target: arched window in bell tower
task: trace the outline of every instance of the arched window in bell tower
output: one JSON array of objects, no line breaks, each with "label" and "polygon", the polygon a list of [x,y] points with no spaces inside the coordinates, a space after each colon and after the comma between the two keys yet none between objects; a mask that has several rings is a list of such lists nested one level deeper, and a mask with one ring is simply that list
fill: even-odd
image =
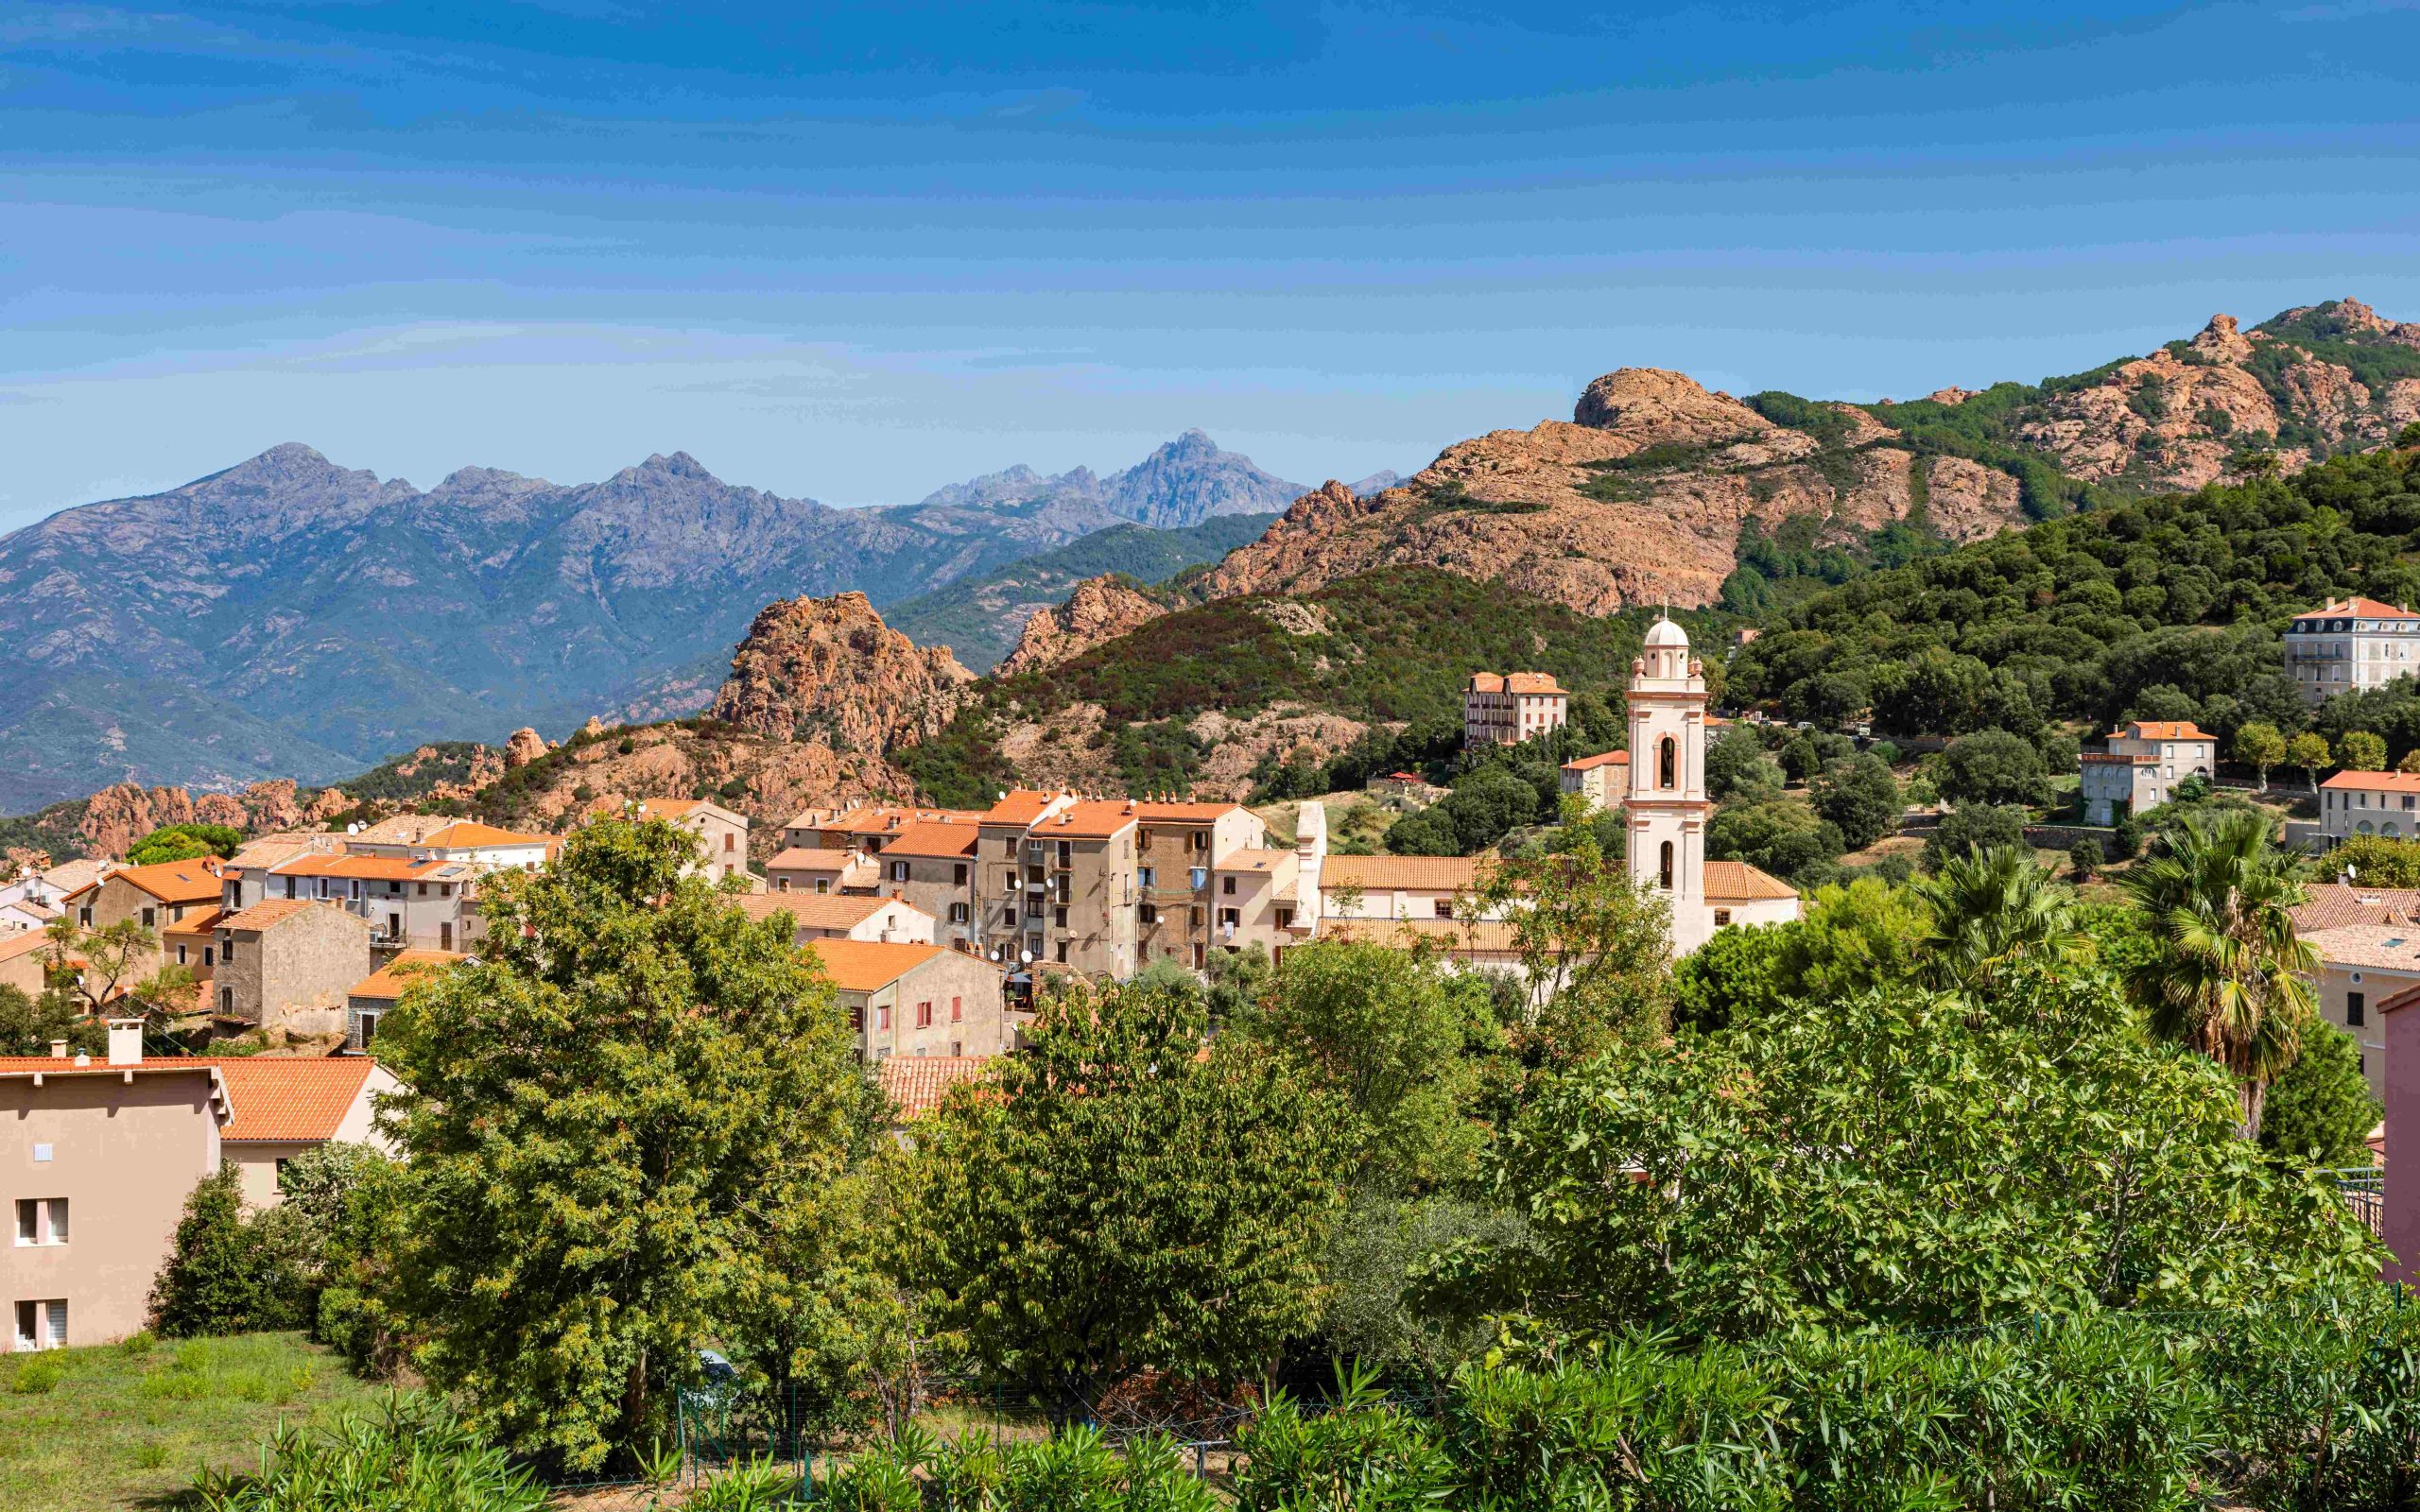
[{"label": "arched window in bell tower", "polygon": [[1673,843],[1668,840],[1661,843],[1659,869],[1660,886],[1668,892],[1673,886],[1674,852]]},{"label": "arched window in bell tower", "polygon": [[1674,738],[1667,734],[1658,744],[1658,785],[1665,790],[1676,787],[1677,747]]}]

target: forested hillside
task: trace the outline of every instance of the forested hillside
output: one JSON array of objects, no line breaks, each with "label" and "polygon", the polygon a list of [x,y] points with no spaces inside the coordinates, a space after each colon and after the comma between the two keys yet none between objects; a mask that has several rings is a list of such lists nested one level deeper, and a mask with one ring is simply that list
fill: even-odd
[{"label": "forested hillside", "polygon": [[[2420,599],[2420,480],[2411,436],[2403,450],[2340,457],[2299,473],[2101,507],[1979,543],[1863,576],[1789,609],[1731,663],[1731,698],[1829,725],[1869,709],[1879,732],[1943,735],[1997,727],[2029,733],[2048,719],[2193,718],[2226,739],[2245,722],[2263,719],[2290,731],[2308,722],[2304,700],[2284,676],[2279,637],[2291,614],[2349,593],[2407,604]],[[2334,726],[2366,719],[2376,698],[2331,700],[2325,718]]]}]

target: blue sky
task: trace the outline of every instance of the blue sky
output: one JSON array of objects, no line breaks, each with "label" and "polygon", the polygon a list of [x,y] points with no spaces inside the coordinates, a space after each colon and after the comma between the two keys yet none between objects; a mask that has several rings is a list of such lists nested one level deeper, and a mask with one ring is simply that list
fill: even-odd
[{"label": "blue sky", "polygon": [[1416,467],[1462,436],[1560,415],[1590,376],[1626,364],[1682,368],[1714,387],[1865,398],[2073,370],[2188,333],[2218,309],[2256,321],[2287,305],[2350,294],[2420,319],[2420,0],[2198,6],[1317,6],[510,4],[199,4],[168,10],[0,1],[0,529],[78,501],[171,486],[290,438],[424,487],[471,462],[576,482],[678,448],[732,480],[841,503],[898,501],[1005,464],[1119,466],[1189,424],[1301,481]]}]

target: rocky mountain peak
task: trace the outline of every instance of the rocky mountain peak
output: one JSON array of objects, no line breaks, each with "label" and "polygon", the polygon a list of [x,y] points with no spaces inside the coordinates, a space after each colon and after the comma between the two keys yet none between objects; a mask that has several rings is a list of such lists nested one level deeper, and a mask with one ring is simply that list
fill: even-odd
[{"label": "rocky mountain peak", "polygon": [[1104,575],[1080,581],[1063,605],[1036,611],[1028,621],[1018,644],[995,668],[995,676],[1004,678],[1058,665],[1103,643],[1140,627],[1168,611],[1167,606],[1137,591],[1130,581],[1115,575]]},{"label": "rocky mountain peak", "polygon": [[2221,313],[2213,315],[2204,329],[2189,342],[2193,351],[2214,360],[2235,363],[2248,362],[2252,357],[2254,351],[2251,341],[2240,334],[2236,317]]},{"label": "rocky mountain peak", "polygon": [[1590,384],[1574,406],[1574,424],[1621,433],[1642,443],[1719,441],[1772,429],[1770,421],[1727,395],[1713,393],[1684,373],[1651,368],[1624,368],[1600,377]]},{"label": "rocky mountain peak", "polygon": [[863,592],[849,592],[823,598],[804,597],[773,602],[760,611],[732,658],[731,670],[709,711],[714,718],[769,738],[821,743],[837,751],[876,756],[937,733],[954,714],[973,676],[942,647],[923,648],[886,626]]}]

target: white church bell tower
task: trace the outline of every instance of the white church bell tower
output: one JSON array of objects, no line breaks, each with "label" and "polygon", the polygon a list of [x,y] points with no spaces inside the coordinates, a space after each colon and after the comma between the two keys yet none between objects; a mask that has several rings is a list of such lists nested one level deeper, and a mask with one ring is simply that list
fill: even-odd
[{"label": "white church bell tower", "polygon": [[1706,797],[1704,765],[1708,696],[1701,663],[1691,656],[1686,633],[1668,617],[1660,617],[1647,631],[1641,656],[1634,660],[1627,692],[1631,783],[1627,795],[1629,871],[1634,886],[1655,888],[1669,903],[1675,954],[1686,954],[1704,942],[1712,929],[1705,894],[1704,831],[1713,805]]}]

